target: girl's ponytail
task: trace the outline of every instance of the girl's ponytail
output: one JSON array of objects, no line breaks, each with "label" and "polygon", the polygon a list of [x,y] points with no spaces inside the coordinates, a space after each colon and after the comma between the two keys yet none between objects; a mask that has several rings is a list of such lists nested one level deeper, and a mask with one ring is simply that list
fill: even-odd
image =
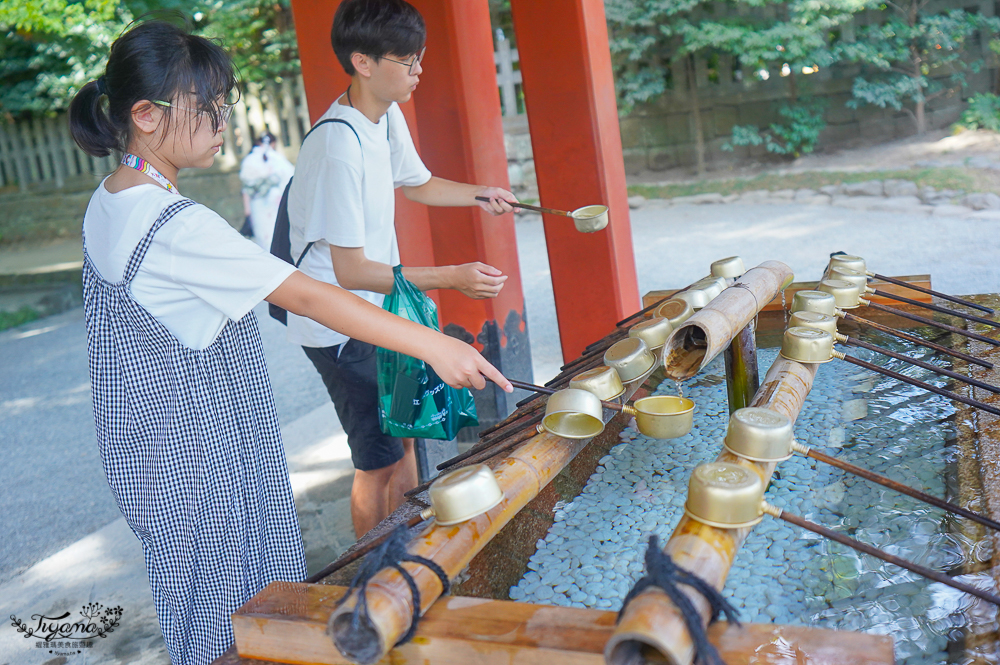
[{"label": "girl's ponytail", "polygon": [[100,80],[87,83],[74,97],[69,108],[69,122],[70,134],[79,147],[86,153],[96,157],[107,157],[113,150],[120,149],[120,130],[116,130],[108,114],[103,98],[107,93],[102,89],[105,85],[103,75]]}]

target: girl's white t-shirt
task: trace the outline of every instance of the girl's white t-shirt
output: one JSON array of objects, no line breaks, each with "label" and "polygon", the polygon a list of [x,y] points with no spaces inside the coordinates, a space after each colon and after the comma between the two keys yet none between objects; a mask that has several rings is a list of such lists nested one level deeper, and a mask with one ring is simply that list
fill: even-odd
[{"label": "girl's white t-shirt", "polygon": [[[339,285],[332,263],[330,245],[348,248],[363,248],[367,259],[392,266],[400,264],[394,221],[394,188],[402,186],[419,186],[429,181],[432,176],[417,154],[403,114],[395,102],[376,124],[354,108],[335,101],[321,119],[338,118],[351,124],[329,123],[317,128],[303,144],[297,158],[296,173],[291,185],[288,204],[291,256],[297,260],[308,242],[315,242],[299,267],[307,275],[323,282]],[[302,346],[320,348],[338,345],[350,339],[309,319],[288,313],[288,340]],[[385,295],[369,291],[351,291],[380,308]]]},{"label": "girl's white t-shirt", "polygon": [[[226,220],[205,206],[198,204],[180,211],[156,233],[132,283],[132,296],[140,304],[186,347],[201,350],[211,345],[228,321],[241,319],[295,271],[294,267],[271,255],[233,229]],[[121,282],[130,256],[164,209],[185,198],[154,184],[143,184],[115,193],[108,192],[103,181],[89,202],[84,221],[86,251],[93,265],[107,282]]]}]

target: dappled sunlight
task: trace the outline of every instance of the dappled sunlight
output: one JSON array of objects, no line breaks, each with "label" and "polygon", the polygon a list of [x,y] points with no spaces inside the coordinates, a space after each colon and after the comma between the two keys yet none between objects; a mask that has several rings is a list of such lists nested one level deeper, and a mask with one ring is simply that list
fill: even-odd
[{"label": "dappled sunlight", "polygon": [[0,402],[0,413],[10,416],[17,415],[36,408],[55,407],[64,407],[91,402],[90,391],[91,383],[88,381],[54,395],[19,398]]},{"label": "dappled sunlight", "polygon": [[141,562],[142,558],[141,545],[122,520],[120,524],[104,528],[82,539],[35,565],[22,576],[20,581],[29,587],[50,585],[64,590],[75,585],[100,585],[101,581],[120,574],[127,561],[137,559]]}]

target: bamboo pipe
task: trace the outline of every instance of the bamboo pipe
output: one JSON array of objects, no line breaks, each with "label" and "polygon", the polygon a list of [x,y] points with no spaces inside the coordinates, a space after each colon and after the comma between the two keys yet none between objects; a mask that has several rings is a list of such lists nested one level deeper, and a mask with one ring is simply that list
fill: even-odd
[{"label": "bamboo pipe", "polygon": [[952,577],[890,554],[880,549],[854,539],[796,515],[788,513],[764,501],[763,511],[767,514],[813,532],[821,536],[873,556],[922,576],[980,598],[1000,607],[1000,597],[972,586],[956,580]]},{"label": "bamboo pipe", "polygon": [[905,383],[909,384],[987,412],[996,415],[1000,416],[1000,409],[971,398],[966,397],[905,375],[853,357],[838,351],[833,351],[833,357],[855,365],[890,377]]},{"label": "bamboo pipe", "polygon": [[810,448],[797,442],[793,442],[792,451],[807,456],[909,496],[952,513],[959,515],[995,530],[1000,531],[1000,523],[982,515],[968,510],[939,498],[884,476]]},{"label": "bamboo pipe", "polygon": [[667,377],[678,381],[692,377],[727,347],[740,331],[753,321],[763,307],[791,282],[794,276],[790,268],[783,263],[776,261],[766,261],[743,275],[736,284],[729,287],[671,333],[664,346],[663,354]]},{"label": "bamboo pipe", "polygon": [[908,283],[904,281],[865,270],[866,274],[870,277],[886,282],[947,300],[951,302],[979,310],[989,314],[994,314],[996,311],[988,307],[917,285]]},{"label": "bamboo pipe", "polygon": [[899,309],[864,300],[862,303],[871,308],[886,312],[917,322],[928,325],[986,343],[996,346],[1000,346],[1000,341],[987,337],[953,326],[935,321],[921,316],[908,313]]},{"label": "bamboo pipe", "polygon": [[839,333],[834,337],[837,342],[876,352],[907,363],[975,386],[994,393],[1000,393],[1000,388],[990,384],[932,364],[891,350],[846,336]]},{"label": "bamboo pipe", "polygon": [[878,289],[868,287],[866,290],[871,293],[879,296],[907,304],[911,305],[974,322],[994,327],[1000,328],[1000,323],[981,317],[950,309],[929,303],[919,301]]},{"label": "bamboo pipe", "polygon": [[[442,567],[449,578],[454,578],[509,521],[526,505],[589,443],[589,439],[568,440],[541,432],[530,439],[512,455],[502,460],[494,469],[499,486],[504,493],[504,500],[488,512],[464,523],[448,526],[436,525],[410,543],[408,552],[433,560]],[[351,614],[358,600],[357,591],[331,615],[328,630],[341,653],[358,663],[374,663],[383,657],[410,627],[413,608],[410,590],[402,576],[395,569],[383,569],[368,582],[367,601],[369,622],[351,631]],[[420,592],[420,615],[441,595],[442,586],[436,575],[424,566],[407,562],[401,564],[411,575]]]},{"label": "bamboo pipe", "polygon": [[835,313],[840,318],[866,326],[884,333],[962,360],[989,369],[994,369],[994,364],[990,362],[970,355],[955,351],[947,347],[881,324],[838,309]]},{"label": "bamboo pipe", "polygon": [[[646,659],[652,650],[657,653],[649,658],[659,657],[674,665],[691,665],[694,654],[694,647],[682,616],[663,591],[651,588],[636,596],[625,610],[613,635],[605,647],[605,660],[610,665],[636,665],[662,661]],[[683,516],[664,548],[678,566],[696,574],[717,589],[722,589],[736,553],[750,532],[750,527],[739,529],[720,529],[707,526]],[[795,421],[813,384],[818,365],[805,365],[779,356],[767,373],[751,405],[771,409]],[[761,463],[749,461],[723,450],[716,460],[744,465],[759,474],[766,488],[777,462]],[[710,612],[709,604],[701,595],[681,586],[707,625]]]}]

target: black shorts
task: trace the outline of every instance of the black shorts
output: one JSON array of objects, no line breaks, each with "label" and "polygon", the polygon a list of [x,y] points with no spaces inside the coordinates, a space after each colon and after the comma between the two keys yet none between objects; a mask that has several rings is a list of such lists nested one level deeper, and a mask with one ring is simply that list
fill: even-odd
[{"label": "black shorts", "polygon": [[302,347],[322,377],[348,439],[353,465],[357,470],[368,471],[380,469],[395,463],[403,458],[403,447],[401,439],[384,434],[379,427],[376,367],[376,346],[353,339],[342,345],[322,348]]}]

